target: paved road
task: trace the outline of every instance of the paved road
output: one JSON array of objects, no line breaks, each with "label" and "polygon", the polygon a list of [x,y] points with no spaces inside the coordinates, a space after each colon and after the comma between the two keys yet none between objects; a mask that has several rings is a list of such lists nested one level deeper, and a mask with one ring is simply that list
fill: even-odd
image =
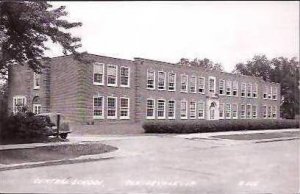
[{"label": "paved road", "polygon": [[102,142],[121,148],[112,159],[82,163],[4,171],[0,172],[0,192],[21,192],[32,193],[36,192],[59,193],[219,193],[295,193],[299,191],[299,140],[292,140],[261,143],[252,143],[248,141],[198,139],[200,140],[189,140],[181,137],[169,136],[140,136],[136,137],[114,138]]}]

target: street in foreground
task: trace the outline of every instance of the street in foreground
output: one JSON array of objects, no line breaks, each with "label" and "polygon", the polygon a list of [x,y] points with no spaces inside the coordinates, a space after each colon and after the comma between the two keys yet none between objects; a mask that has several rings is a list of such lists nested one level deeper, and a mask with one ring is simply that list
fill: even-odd
[{"label": "street in foreground", "polygon": [[293,139],[281,141],[273,141],[257,143],[247,140],[213,139],[186,139],[178,136],[164,135],[158,135],[129,136],[102,141],[100,142],[120,148],[112,159],[81,163],[13,170],[4,171],[0,172],[0,192],[53,193],[297,193],[299,189],[299,139]]}]

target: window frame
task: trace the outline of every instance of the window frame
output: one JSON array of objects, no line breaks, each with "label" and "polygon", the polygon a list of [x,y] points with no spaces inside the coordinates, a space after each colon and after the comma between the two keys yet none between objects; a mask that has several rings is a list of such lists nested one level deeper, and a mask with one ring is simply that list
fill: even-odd
[{"label": "window frame", "polygon": [[26,96],[22,95],[15,95],[17,96],[13,96],[13,114],[15,114],[19,112],[20,111],[16,111],[17,108],[16,107],[17,104],[14,103],[18,101],[18,99],[22,99],[22,104],[23,102],[22,108],[26,106],[27,106],[27,100]]},{"label": "window frame", "polygon": [[[208,89],[209,93],[216,94],[216,77],[212,76],[209,76],[208,81]],[[213,91],[211,91],[210,84],[210,80],[214,80]]]},{"label": "window frame", "polygon": [[[252,98],[257,98],[258,96],[258,84],[256,83],[255,82],[252,86]],[[254,89],[255,87],[255,91]]]},{"label": "window frame", "polygon": [[[219,103],[219,119],[225,119],[225,109],[224,104],[226,103]],[[220,116],[220,113],[222,113],[222,116]],[[222,106],[222,110],[221,108]]]},{"label": "window frame", "polygon": [[[257,119],[258,106],[256,105],[252,105],[252,111],[251,109],[252,113],[252,119]],[[255,112],[253,108],[253,107],[255,107]],[[255,114],[254,115],[254,113],[255,113]]]},{"label": "window frame", "polygon": [[240,114],[240,118],[242,119],[246,119],[246,104],[241,104],[241,107],[240,112],[241,110]]},{"label": "window frame", "polygon": [[[106,66],[107,70],[107,86],[110,87],[117,87],[118,85],[118,65],[112,64],[107,64],[107,68]],[[109,83],[109,77],[110,79],[109,75],[110,76],[108,73],[109,67],[113,67],[112,66],[116,67],[115,72],[116,72],[115,79],[115,84],[113,84]]]},{"label": "window frame", "polygon": [[[105,70],[105,64],[103,63],[96,62],[94,63],[93,64],[93,85],[104,85]],[[95,78],[94,77],[96,73],[95,72],[95,66],[99,66],[102,65],[102,78],[101,83],[99,82],[95,82]]]},{"label": "window frame", "polygon": [[[273,91],[272,89],[272,100],[276,100],[275,101],[277,100],[278,92],[278,88],[276,87],[272,87],[276,90]],[[275,95],[275,99],[274,97]],[[274,92],[275,91],[277,92]]]},{"label": "window frame", "polygon": [[[238,97],[239,96],[239,92],[238,94],[239,90],[239,82],[235,80],[232,82],[232,96]],[[235,91],[236,94],[234,94]]]},{"label": "window frame", "polygon": [[[156,109],[155,111],[156,107],[156,102],[154,98],[147,98],[146,101],[146,119],[155,119],[156,115]],[[152,116],[148,116],[147,112],[148,113],[149,106],[148,108],[148,101],[152,101],[153,102],[153,106],[154,107],[150,108],[154,110],[152,111],[153,115]]]},{"label": "window frame", "polygon": [[[40,89],[41,79],[41,74],[39,74],[35,72],[33,72],[33,89],[36,90]],[[36,79],[38,78],[39,82],[38,80],[39,85],[38,86],[36,85],[37,83]]]},{"label": "window frame", "polygon": [[268,110],[267,105],[263,105],[262,108],[262,112],[263,110],[262,114],[264,115],[262,115],[263,119],[267,119],[268,117]]},{"label": "window frame", "polygon": [[[33,111],[31,111],[35,114],[40,114],[41,112],[41,108],[42,108],[41,104],[33,104],[32,109],[33,107]],[[36,113],[36,110],[35,112],[36,106],[38,111]]]},{"label": "window frame", "polygon": [[[252,83],[247,83],[246,90],[246,97],[248,98],[252,98],[253,93],[252,92]],[[250,89],[250,90],[247,89],[251,88]]]},{"label": "window frame", "polygon": [[[246,96],[247,90],[247,84],[243,82],[242,84],[241,82],[241,97],[246,98],[247,94]],[[244,92],[243,93],[243,91],[244,91]]]},{"label": "window frame", "polygon": [[[119,109],[120,113],[119,116],[120,114],[120,119],[123,120],[130,119],[130,98],[126,97],[122,97],[118,98],[120,99],[120,104]],[[128,102],[128,106],[126,107],[122,107],[122,99],[126,99]],[[127,108],[127,116],[122,116],[122,111],[126,110]]]},{"label": "window frame", "polygon": [[[197,118],[197,101],[193,100],[192,99],[189,103],[189,119],[194,120]],[[192,102],[194,105],[194,109],[192,112]],[[193,116],[192,114],[193,112]]]},{"label": "window frame", "polygon": [[[129,88],[130,86],[130,67],[126,66],[120,66],[120,87],[125,87]],[[127,80],[128,78],[128,84],[126,85],[122,84],[122,73],[121,75],[122,68],[127,68],[128,70],[128,75]]]},{"label": "window frame", "polygon": [[[118,118],[118,97],[111,96],[107,96],[106,106],[107,110],[106,109],[107,115],[107,119],[112,119],[114,120]],[[110,108],[109,110],[108,102],[109,102],[109,98],[115,99],[115,116],[109,116],[109,115],[108,113],[110,109],[111,110]]]},{"label": "window frame", "polygon": [[[231,112],[232,116],[231,114],[232,119],[238,119],[238,112],[239,108],[238,110],[238,104],[237,103],[233,103],[231,106]],[[234,107],[235,105],[236,107],[235,111],[234,110],[233,106]],[[235,112],[235,116],[234,115]]]},{"label": "window frame", "polygon": [[[205,94],[205,77],[201,76],[199,77],[198,78],[198,92],[201,94]],[[202,85],[200,80],[203,80],[203,85]],[[201,89],[204,91],[200,92],[200,90]],[[204,86],[202,88],[199,86]]]},{"label": "window frame", "polygon": [[[166,101],[167,100],[163,99],[159,98],[161,99],[157,99],[157,107],[156,109],[157,119],[161,120],[159,119],[166,119]],[[159,107],[159,101],[160,101],[164,102],[163,111],[163,117],[159,116],[159,110],[160,112]]]},{"label": "window frame", "polygon": [[[146,81],[147,79],[146,86],[148,87],[145,87],[149,90],[155,90],[156,88],[156,71],[151,69],[147,69],[147,73],[146,77],[147,75],[146,79],[147,77]],[[149,73],[153,73],[153,87],[152,88],[148,86],[151,86],[148,84],[149,78],[148,80],[149,76]]]},{"label": "window frame", "polygon": [[[226,80],[226,85],[225,83],[226,87],[226,91],[225,89],[226,94],[224,95],[228,96],[232,96],[232,81],[230,80]],[[229,95],[228,93],[229,91]]]},{"label": "window frame", "polygon": [[[104,119],[104,107],[105,105],[104,98],[105,100],[104,96],[96,95],[94,95],[93,98],[93,119]],[[95,112],[95,105],[94,107],[95,102],[95,98],[102,98],[102,108],[101,106],[102,115],[98,116],[100,115],[95,115],[94,110]]]},{"label": "window frame", "polygon": [[[198,101],[197,106],[198,114],[197,112],[198,119],[205,119],[205,101],[201,100],[199,101]],[[201,110],[200,107],[201,103],[203,108]],[[203,113],[202,116],[199,116],[201,112]]]},{"label": "window frame", "polygon": [[[231,119],[232,111],[231,104],[229,103],[225,103],[225,119]],[[229,110],[227,110],[228,107],[227,106],[229,105]],[[227,112],[229,115],[229,117],[227,117]]]},{"label": "window frame", "polygon": [[[189,89],[188,85],[189,87],[188,81],[189,83],[189,76],[186,74],[181,74],[180,78],[181,76],[181,79],[180,92],[187,93],[188,93]],[[183,83],[183,77],[186,77],[186,85],[185,83],[186,89],[184,90],[182,89]]]},{"label": "window frame", "polygon": [[[161,90],[166,90],[166,72],[164,71],[158,71],[157,74],[158,78],[157,76],[157,90],[163,91]],[[160,84],[159,86],[160,80],[160,75],[161,73],[165,75],[164,76],[163,83],[164,83],[163,88],[160,88]]]},{"label": "window frame", "polygon": [[[226,83],[224,79],[220,79],[219,82],[219,95],[225,96],[223,95],[225,95],[225,84],[226,86],[225,82]],[[223,93],[221,95],[221,87],[222,85],[222,89]]]},{"label": "window frame", "polygon": [[[172,72],[168,72],[168,91],[176,91],[176,73]],[[170,74],[173,74],[174,76],[174,82],[170,82]],[[170,83],[173,83],[174,84],[173,88],[174,86],[174,89],[170,89]]]},{"label": "window frame", "polygon": [[[180,103],[180,119],[184,120],[188,119],[188,101],[184,99],[185,100],[181,100]],[[185,117],[182,117],[182,111],[183,113],[182,109],[183,111],[182,107],[182,103],[185,103],[185,110],[186,108],[185,113]]]},{"label": "window frame", "polygon": [[[252,104],[246,104],[246,119],[252,119]],[[250,108],[249,112],[250,114],[248,118],[248,115],[248,106],[250,106]]]},{"label": "window frame", "polygon": [[[176,100],[170,99],[169,101],[168,99],[168,104],[167,115],[168,119],[176,119]],[[169,114],[171,109],[170,108],[170,102],[174,102],[173,105],[173,117],[170,117]]]},{"label": "window frame", "polygon": [[[190,75],[189,84],[189,92],[192,93],[197,93],[197,76],[193,75],[191,77]],[[192,80],[196,81],[193,83],[194,87],[192,87]],[[194,91],[190,90],[193,88],[194,88]]]}]

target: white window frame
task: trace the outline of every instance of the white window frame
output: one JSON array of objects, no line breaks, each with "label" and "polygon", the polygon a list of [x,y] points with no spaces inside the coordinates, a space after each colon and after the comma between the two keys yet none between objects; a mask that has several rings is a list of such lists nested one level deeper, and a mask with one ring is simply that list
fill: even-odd
[{"label": "white window frame", "polygon": [[[275,100],[276,102],[278,93],[278,88],[276,87],[275,86],[273,91],[272,89],[272,100]],[[275,95],[275,99],[274,97]]]},{"label": "white window frame", "polygon": [[[41,79],[41,74],[38,74],[34,72],[33,75],[34,75],[33,78],[33,89],[40,89]],[[37,84],[36,79],[38,78],[40,80],[38,81],[39,83],[38,87],[36,84]]]},{"label": "white window frame", "polygon": [[[168,100],[168,110],[167,115],[168,113],[167,117],[168,115],[168,119],[175,119],[176,117],[176,101],[172,99],[170,100]],[[174,108],[170,109],[170,102],[175,102],[173,103],[173,107]],[[171,112],[173,112],[173,116],[169,116],[170,111]]]},{"label": "white window frame", "polygon": [[268,95],[269,89],[267,85],[264,86],[263,95],[263,99],[268,99]]},{"label": "white window frame", "polygon": [[[188,88],[189,82],[189,76],[186,74],[181,74],[181,79],[180,92],[188,93],[189,87]],[[185,83],[186,89],[184,90],[182,89],[183,83],[184,85],[183,78],[184,77],[186,77],[186,85]]]},{"label": "white window frame", "polygon": [[[225,117],[225,104],[224,103],[220,103],[219,106],[219,119],[224,119]],[[220,116],[220,113],[222,113],[222,116]],[[221,105],[222,105],[223,106],[221,106]],[[221,108],[222,107],[222,110]]]},{"label": "white window frame", "polygon": [[[32,112],[36,114],[40,114],[41,112],[41,104],[33,104],[33,111]],[[37,110],[37,111],[36,112],[36,110]]]},{"label": "white window frame", "polygon": [[[157,114],[156,112],[157,116],[157,119],[166,119],[166,100],[164,99],[157,99]],[[162,111],[160,110],[159,109],[159,101],[160,101],[164,102],[163,111],[163,116],[159,116],[159,111]]]},{"label": "white window frame", "polygon": [[[238,80],[237,82],[236,80],[232,82],[232,96],[234,96],[238,97],[239,95],[238,96],[239,89],[239,85]],[[234,95],[234,92],[236,92],[236,95]]]},{"label": "white window frame", "polygon": [[241,83],[241,97],[246,98],[247,94],[247,84],[245,83]]},{"label": "white window frame", "polygon": [[[231,104],[230,103],[226,103],[225,106],[225,119],[231,119],[232,111]],[[227,106],[229,105],[229,110],[227,110]],[[227,113],[229,113],[229,117],[228,118]]]},{"label": "white window frame", "polygon": [[[247,95],[245,96],[248,98],[252,98],[252,84],[251,83],[247,83],[246,92]],[[250,90],[247,89],[251,88],[250,89]]]},{"label": "white window frame", "polygon": [[[93,85],[104,85],[104,81],[105,69],[105,64],[103,63],[95,62],[93,65]],[[99,82],[95,82],[95,81],[94,77],[96,73],[99,73],[95,71],[96,67],[96,66],[100,66],[101,65],[102,67],[102,78],[101,83]]]},{"label": "white window frame", "polygon": [[[241,104],[241,108],[240,111],[241,109],[240,114],[240,118],[242,119],[246,119],[246,104]],[[243,107],[244,107],[244,108],[243,109]]]},{"label": "white window frame", "polygon": [[23,103],[22,108],[26,106],[27,104],[27,100],[26,96],[18,95],[16,96],[14,96],[13,99],[13,113],[16,114],[18,112],[16,106],[15,102],[19,101],[18,100],[18,99],[22,99]]},{"label": "white window frame", "polygon": [[[118,66],[113,64],[107,64],[107,86],[112,87],[117,87],[118,85]],[[112,84],[108,82],[109,80],[109,75],[110,77],[109,73],[108,75],[109,67],[115,67],[115,73],[116,71],[115,80],[115,84]]]},{"label": "white window frame", "polygon": [[[205,77],[198,77],[198,92],[201,94],[205,94]],[[203,85],[201,84],[201,80],[203,80]],[[204,91],[200,92],[201,88],[203,90]]]},{"label": "white window frame", "polygon": [[[184,100],[181,100],[180,103],[180,119],[188,119],[188,101]],[[182,107],[183,109],[182,104],[183,103],[185,103],[186,110],[185,111],[185,116],[183,117],[182,115],[183,111]]]},{"label": "white window frame", "polygon": [[[191,77],[190,75],[189,84],[189,92],[192,93],[197,93],[197,76],[193,75]],[[193,87],[194,85],[193,89],[194,87],[194,91],[190,90],[192,89],[192,80],[194,80]]]},{"label": "white window frame", "polygon": [[272,98],[272,86],[269,86],[268,99],[271,100]]},{"label": "white window frame", "polygon": [[[126,66],[121,66],[120,69],[120,87],[130,87],[130,67]],[[122,76],[121,74],[122,68],[128,69],[128,75],[127,80],[128,78],[128,84],[126,85],[122,84]],[[126,78],[126,76],[123,76],[124,77]]]},{"label": "white window frame", "polygon": [[[168,91],[176,91],[176,73],[172,72],[169,72],[168,75]],[[174,76],[174,82],[170,82],[170,76],[172,73]],[[173,86],[173,90],[171,85],[170,87],[170,83],[171,83],[175,84]]]},{"label": "white window frame", "polygon": [[[94,95],[93,98],[93,119],[104,119],[104,108],[105,104],[104,100],[104,96],[96,95]],[[101,106],[102,115],[96,115],[94,114],[95,108],[94,104],[95,98],[102,98],[102,108]]]},{"label": "white window frame", "polygon": [[[252,105],[251,104],[247,104],[246,107],[246,119],[252,119]],[[249,109],[250,114],[249,118],[248,116],[248,106],[250,106],[250,111]]]},{"label": "white window frame", "polygon": [[262,110],[265,111],[261,113],[263,113],[263,118],[266,119],[268,118],[268,109],[267,105],[263,105],[262,108]]},{"label": "white window frame", "polygon": [[[238,112],[239,108],[238,110],[238,105],[239,104],[236,103],[232,104],[231,108],[232,118],[233,119],[238,119]],[[232,107],[236,106],[235,115],[234,117],[234,108]]]},{"label": "white window frame", "polygon": [[275,119],[277,118],[277,106],[272,106],[272,118]]},{"label": "white window frame", "polygon": [[[107,96],[107,100],[106,105],[107,109],[106,113],[107,111],[107,119],[117,119],[118,117],[118,98],[113,96]],[[115,99],[115,110],[114,108],[115,112],[115,116],[109,116],[108,112],[110,112],[108,111],[113,109],[109,109],[108,102],[109,102],[109,98]]]},{"label": "white window frame", "polygon": [[[201,100],[202,101],[198,101],[197,107],[198,111],[198,119],[204,119],[205,117],[205,102]],[[202,116],[200,116],[200,114],[202,111]],[[202,105],[202,109],[201,107]]]},{"label": "white window frame", "polygon": [[252,96],[253,98],[257,98],[258,96],[258,84],[256,83],[252,85]]},{"label": "white window frame", "polygon": [[[146,101],[146,119],[155,119],[156,112],[155,107],[156,109],[156,103],[155,99],[151,98],[147,98]],[[153,108],[150,109],[153,109],[153,114],[154,115],[150,116],[147,115],[149,107],[148,109],[148,101],[152,101],[153,103]]]},{"label": "white window frame", "polygon": [[[119,106],[120,110],[120,119],[130,119],[130,98],[126,97],[120,97],[120,108]],[[122,101],[121,103],[122,99],[124,99],[128,101],[128,106],[126,107],[122,107]],[[122,116],[122,111],[127,111],[127,116]]]},{"label": "white window frame", "polygon": [[[209,93],[211,93],[215,94],[216,92],[216,77],[212,76],[209,76],[208,81],[208,85]],[[213,91],[211,91],[210,84],[210,80],[214,80]]]},{"label": "white window frame", "polygon": [[[157,80],[157,90],[166,90],[166,72],[162,71],[158,71],[158,73],[157,77],[158,75]],[[160,78],[159,80],[160,77],[160,74],[163,74],[163,85],[164,83],[163,88],[160,88],[160,84],[159,86],[160,82]]]},{"label": "white window frame", "polygon": [[272,117],[272,106],[269,105],[267,108],[268,109],[267,112],[268,115],[267,116],[268,119],[271,119]]},{"label": "white window frame", "polygon": [[[225,94],[225,80],[221,79],[219,81],[219,95],[226,95]],[[222,90],[222,94],[221,93]]]},{"label": "white window frame", "polygon": [[[192,119],[196,119],[197,117],[197,102],[193,100],[191,102],[190,100],[189,107],[189,118]],[[194,104],[193,111],[192,108],[192,102]]]},{"label": "white window frame", "polygon": [[[252,105],[252,119],[257,119],[258,106],[256,105]],[[254,110],[253,106],[254,108],[255,106],[255,112]]]},{"label": "white window frame", "polygon": [[[226,96],[232,96],[232,81],[230,80],[226,80],[226,85],[225,83],[226,87],[226,91],[225,89],[226,92]],[[228,95],[227,93],[228,91],[229,93]]]},{"label": "white window frame", "polygon": [[[155,90],[156,86],[156,74],[155,70],[149,69],[147,69],[147,80],[146,85],[147,83],[147,89],[151,90]],[[148,80],[149,76],[149,73],[153,73],[153,85],[152,86],[154,87],[148,87],[151,85],[148,84],[149,78]]]}]

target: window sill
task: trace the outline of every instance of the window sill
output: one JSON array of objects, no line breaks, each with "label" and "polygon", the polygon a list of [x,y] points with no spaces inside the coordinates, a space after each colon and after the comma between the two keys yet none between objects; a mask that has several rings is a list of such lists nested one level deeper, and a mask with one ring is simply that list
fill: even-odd
[{"label": "window sill", "polygon": [[113,85],[107,84],[108,87],[117,87],[117,85]]},{"label": "window sill", "polygon": [[32,89],[37,90],[41,89],[39,88],[41,87],[35,87]]},{"label": "window sill", "polygon": [[120,87],[126,88],[130,88],[130,85],[120,85]]},{"label": "window sill", "polygon": [[96,120],[100,120],[101,118],[101,120],[105,118],[102,116],[93,116],[93,119]]},{"label": "window sill", "polygon": [[130,117],[120,117],[120,120],[130,120]]},{"label": "window sill", "polygon": [[93,85],[99,85],[103,86],[105,84],[101,83],[93,82]]}]

